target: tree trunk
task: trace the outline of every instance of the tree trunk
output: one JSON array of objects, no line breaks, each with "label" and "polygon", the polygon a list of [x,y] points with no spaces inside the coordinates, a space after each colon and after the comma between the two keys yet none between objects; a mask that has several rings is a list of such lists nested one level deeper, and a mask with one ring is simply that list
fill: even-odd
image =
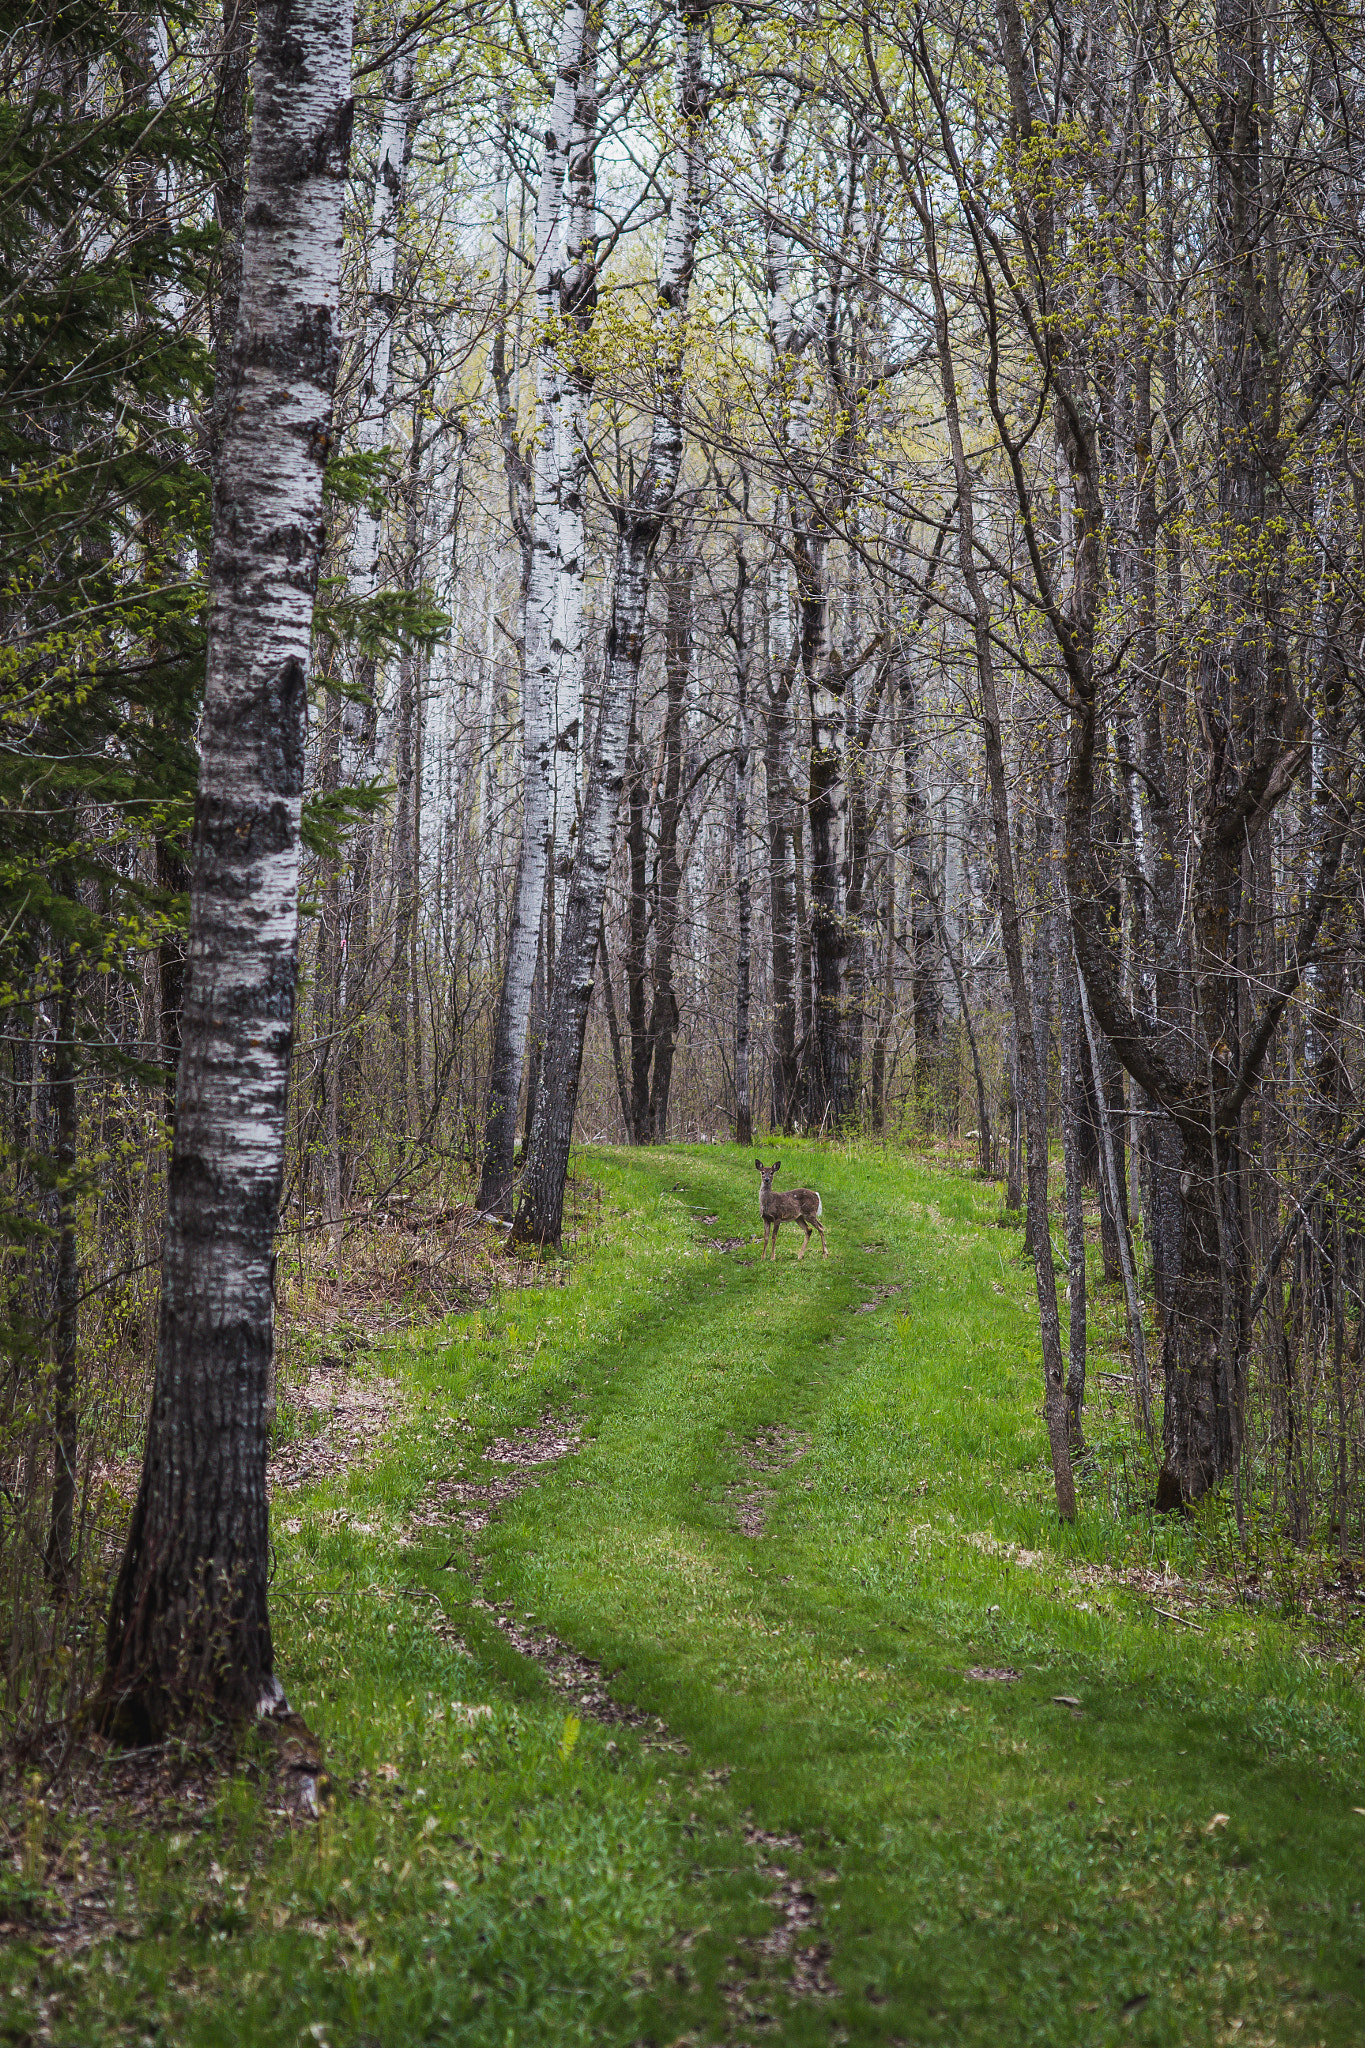
[{"label": "tree trunk", "polygon": [[[992,1172],[993,1147],[988,1097],[982,1060],[968,1002],[965,981],[956,953],[948,939],[942,904],[935,897],[930,906],[939,938],[940,949],[948,962],[958,999],[961,1018],[968,1041],[973,1070],[978,1119],[978,1156],[982,1178],[988,1178]],[[1006,1205],[1017,1210],[1021,1202],[1018,1137],[1018,1116],[1014,1080],[1018,1057],[1012,1050],[1005,1112],[1009,1131],[1009,1189]]]},{"label": "tree trunk", "polygon": [[817,1127],[839,1129],[852,1109],[846,983],[849,947],[845,894],[848,791],[847,739],[844,702],[845,682],[840,651],[829,646],[824,536],[809,533],[801,589],[801,655],[809,693],[811,724],[809,792],[811,939],[814,972],[812,1030],[808,1053],[808,1116]]},{"label": "tree trunk", "polygon": [[[1052,981],[1051,918],[1042,906],[1051,887],[1053,834],[1050,813],[1050,791],[1046,780],[1041,791],[1034,792],[1037,805],[1034,822],[1034,885],[1041,899],[1034,909],[1030,986],[1033,1034],[1038,1053],[1040,1086],[1042,1093],[1041,1112],[1045,1128],[1051,1128],[1049,1109],[1049,1081],[1053,994]],[[1032,1216],[1028,1217],[1028,1230],[1032,1230]]]},{"label": "tree trunk", "polygon": [[703,11],[687,0],[681,12],[678,101],[681,118],[681,161],[674,187],[660,285],[659,395],[653,420],[649,455],[628,505],[620,509],[611,617],[606,638],[603,702],[550,997],[544,1077],[513,1233],[515,1240],[557,1245],[561,1232],[563,1201],[600,921],[625,771],[625,744],[635,700],[643,649],[652,558],[677,484],[683,451],[682,386],[687,307],[695,253],[703,175],[701,144],[704,108],[701,78]]},{"label": "tree trunk", "polygon": [[682,875],[678,854],[683,754],[683,724],[691,654],[693,565],[686,552],[691,544],[688,529],[684,526],[677,541],[683,557],[669,577],[665,649],[666,704],[663,743],[663,779],[660,794],[655,895],[656,904],[652,1002],[648,1036],[652,1067],[648,1112],[648,1136],[652,1143],[666,1142],[668,1103],[680,1011],[673,979]]},{"label": "tree trunk", "polygon": [[798,798],[791,768],[797,745],[794,717],[791,749],[789,753],[788,809],[792,855],[791,866],[794,913],[794,925],[797,1046],[796,1054],[797,1072],[793,1099],[795,1123],[810,1122],[810,1068],[814,1039],[813,1002],[813,941],[812,918],[808,915],[805,807]]},{"label": "tree trunk", "polygon": [[53,1362],[53,1486],[49,1532],[45,1552],[46,1573],[55,1597],[63,1597],[73,1589],[74,1515],[77,1490],[78,1435],[77,1376],[80,1281],[76,1173],[78,1126],[77,1072],[75,1050],[77,955],[73,946],[63,947],[52,1071],[52,1103],[56,1129],[57,1211],[56,1317]]},{"label": "tree trunk", "polygon": [[209,313],[214,355],[214,393],[207,421],[207,451],[211,465],[216,465],[226,417],[226,407],[231,384],[231,356],[237,328],[241,283],[242,240],[246,195],[247,113],[251,50],[256,18],[255,0],[222,0],[222,39],[219,50],[217,99],[214,126],[218,155],[218,172],[214,187],[215,220],[218,229],[216,290],[211,291]]},{"label": "tree trunk", "polygon": [[751,651],[746,622],[748,567],[742,532],[736,555],[735,630],[736,670],[736,719],[733,770],[733,809],[735,850],[737,941],[735,1068],[735,1143],[747,1147],[753,1142],[750,1068],[751,892],[749,833],[750,719],[748,691]]},{"label": "tree trunk", "polygon": [[971,608],[1001,907],[1001,927],[1018,1045],[1027,1141],[1029,1201],[1043,1358],[1044,1402],[1058,1510],[1062,1520],[1074,1520],[1076,1515],[1058,1308],[1050,1236],[1048,1200],[1048,1144],[1041,1073],[1025,973],[994,662],[990,612],[977,569],[973,513],[973,482],[960,426],[956,370],[951,351],[946,300],[938,268],[935,229],[923,186],[911,197],[924,234],[933,300],[940,379],[956,481],[959,568]]},{"label": "tree trunk", "polygon": [[559,288],[559,316],[569,340],[569,354],[559,418],[559,583],[554,634],[556,709],[554,844],[561,844],[561,809],[572,812],[578,788],[578,760],[586,738],[584,598],[586,575],[586,505],[590,468],[588,431],[595,372],[588,344],[597,306],[597,190],[595,154],[599,108],[597,74],[599,20],[596,10],[588,8],[568,155],[565,260]]},{"label": "tree trunk", "polygon": [[192,859],[189,969],[164,1251],[156,1368],[141,1482],[110,1610],[103,1698],[106,1722],[138,1742],[202,1711],[240,1720],[281,1704],[268,1617],[267,1402],[272,1352],[274,1239],[282,1177],[297,962],[299,846],[312,614],[323,529],[322,491],[339,346],[336,324],[344,187],[352,118],[349,90],[351,18],[348,0],[283,0],[262,10],[253,79],[254,124],[233,392],[215,486],[208,661]]},{"label": "tree trunk", "polygon": [[625,976],[630,1057],[630,1116],[628,1122],[628,1141],[637,1145],[645,1143],[648,1105],[649,1047],[646,1002],[646,958],[649,918],[647,867],[646,793],[637,710],[632,711],[627,742],[626,845],[629,879]]},{"label": "tree trunk", "polygon": [[[1153,1439],[1149,1373],[1133,1249],[1126,1210],[1119,1184],[1118,1150],[1114,1142],[1112,1122],[1106,1117],[1101,1124],[1102,1171],[1116,1225],[1121,1275],[1125,1292],[1125,1303],[1135,1400],[1139,1418],[1150,1445]],[[1084,980],[1077,976],[1080,1009],[1093,1063],[1100,1065],[1100,1047]]]},{"label": "tree trunk", "polygon": [[1060,999],[1060,1025],[1062,1054],[1061,1097],[1068,1261],[1069,1357],[1067,1384],[1068,1417],[1074,1449],[1083,1443],[1083,1414],[1086,1378],[1087,1318],[1087,1281],[1082,1179],[1078,1135],[1083,1097],[1082,1060],[1082,1027],[1078,996],[1078,981],[1070,941],[1069,922],[1063,922],[1059,945]]},{"label": "tree trunk", "polygon": [[[415,59],[410,49],[400,59],[385,99],[372,205],[369,289],[356,442],[361,454],[376,458],[385,447],[393,380],[393,340],[398,237],[411,121]],[[371,505],[365,502],[357,510],[351,565],[351,591],[358,600],[372,596],[378,584],[381,520]],[[362,666],[373,694],[374,658],[365,657]]]},{"label": "tree trunk", "polygon": [[[1073,696],[1067,814],[1068,871],[1075,942],[1093,1009],[1127,1070],[1169,1113],[1180,1134],[1180,1269],[1163,1328],[1164,1462],[1157,1498],[1163,1508],[1195,1501],[1235,1469],[1244,1392],[1250,1289],[1243,1211],[1241,1112],[1314,946],[1332,892],[1344,837],[1362,796],[1358,781],[1323,838],[1318,872],[1282,969],[1269,978],[1255,1029],[1243,1043],[1234,936],[1240,912],[1242,854],[1291,782],[1299,755],[1283,736],[1289,702],[1279,582],[1284,551],[1269,547],[1272,517],[1279,517],[1282,351],[1274,207],[1264,205],[1260,161],[1264,79],[1260,18],[1249,0],[1218,0],[1214,15],[1217,86],[1207,128],[1213,159],[1211,262],[1216,279],[1210,377],[1216,403],[1217,575],[1200,640],[1194,692],[1200,731],[1198,820],[1188,902],[1193,937],[1188,1014],[1159,1010],[1155,1031],[1123,999],[1103,915],[1103,866],[1095,848],[1096,683],[1091,664],[1099,496],[1092,452],[1059,402],[1059,436],[1091,537],[1084,579],[1091,594],[1080,635],[1060,640]],[[1024,77],[1017,46],[1010,70]]]},{"label": "tree trunk", "polygon": [[[422,657],[419,648],[407,646],[400,655],[394,722],[395,809],[391,851],[393,916],[389,965],[390,1129],[400,1167],[418,1126],[413,1116],[414,1098],[420,1090],[420,1054],[415,1034],[413,956],[417,920],[420,753],[419,733]],[[423,448],[421,397],[413,406],[410,449],[403,491],[404,535],[401,581],[407,593],[416,593],[421,584],[421,471]]]},{"label": "tree trunk", "polygon": [[878,719],[891,669],[891,655],[884,649],[877,661],[864,701],[856,703],[852,673],[848,678],[846,699],[850,722],[847,883],[846,896],[847,954],[845,1000],[845,1040],[848,1063],[849,1112],[856,1108],[862,1091],[871,941],[865,918],[865,901],[875,894],[875,876],[871,870],[874,809],[869,802],[869,767]]},{"label": "tree trunk", "polygon": [[769,682],[765,709],[764,760],[768,820],[769,908],[774,1045],[772,1065],[772,1120],[775,1127],[786,1134],[795,1124],[798,1081],[794,937],[795,913],[786,757],[786,737],[792,677],[791,665],[784,665],[775,680]]},{"label": "tree trunk", "polygon": [[[1097,1036],[1093,1044],[1087,1041],[1088,1072],[1091,1076],[1098,1188],[1101,1214],[1101,1247],[1105,1281],[1113,1285],[1122,1279],[1121,1235],[1128,1226],[1128,1207],[1126,1186],[1122,1068],[1108,1042]],[[1111,1178],[1105,1166],[1106,1148],[1112,1146],[1118,1172]]]},{"label": "tree trunk", "polygon": [[869,1078],[873,1130],[879,1134],[885,1130],[888,1075],[887,1057],[896,1011],[895,955],[896,949],[896,883],[894,849],[888,853],[884,871],[882,915],[883,946],[877,1029],[873,1044]]},{"label": "tree trunk", "polygon": [[526,1093],[523,1133],[523,1147],[529,1142],[539,1095],[546,1025],[546,972],[545,949],[547,921],[543,909],[529,1004],[526,1057]]},{"label": "tree trunk", "polygon": [[[343,955],[342,934],[341,870],[338,860],[328,858],[323,886],[317,940],[316,984],[314,1002],[322,1108],[324,1159],[324,1219],[328,1227],[331,1258],[340,1284],[341,1224],[343,1205],[341,1147],[342,1042],[340,1035]],[[342,713],[341,697],[335,689],[326,689],[322,728],[319,739],[318,788],[326,796],[339,786]]]},{"label": "tree trunk", "polygon": [[609,953],[604,916],[599,916],[599,928],[597,960],[601,975],[604,1005],[606,1013],[613,1064],[626,1137],[629,1142],[631,1128],[630,1097],[625,1075],[620,1032],[612,986]]},{"label": "tree trunk", "polygon": [[[355,441],[359,454],[377,460],[385,445],[393,394],[393,340],[398,238],[412,122],[414,58],[410,50],[402,55],[387,86],[375,172],[366,281],[368,288]],[[353,841],[341,1036],[337,1062],[340,1141],[349,1152],[341,1170],[345,1198],[352,1192],[359,1146],[370,1134],[359,1129],[365,1097],[373,1085],[366,1041],[374,977],[370,943],[378,820],[369,813],[358,822]],[[343,716],[344,772],[360,780],[373,774],[378,733],[379,668],[373,652],[362,652],[356,661],[353,691]],[[382,524],[373,506],[363,503],[356,512],[349,573],[351,600],[360,605],[374,598],[380,587]]]},{"label": "tree trunk", "polygon": [[486,1213],[505,1215],[512,1209],[515,1124],[525,1057],[530,999],[550,855],[552,757],[555,741],[554,613],[559,583],[560,512],[557,431],[562,375],[555,316],[559,309],[561,264],[559,225],[563,188],[584,47],[587,11],[580,0],[567,0],[561,33],[554,94],[545,133],[537,204],[534,283],[537,314],[537,421],[523,678],[523,819],[513,910],[496,1024],[478,1207]]},{"label": "tree trunk", "polygon": [[1006,1208],[1016,1213],[1023,1205],[1023,1148],[1019,1077],[1019,1056],[1017,1030],[1012,1028],[1005,1082],[1004,1114],[1006,1121]]}]

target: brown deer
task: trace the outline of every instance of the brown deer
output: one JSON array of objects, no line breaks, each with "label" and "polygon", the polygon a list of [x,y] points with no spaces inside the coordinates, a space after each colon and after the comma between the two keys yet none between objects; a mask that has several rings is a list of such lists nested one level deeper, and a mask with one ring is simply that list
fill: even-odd
[{"label": "brown deer", "polygon": [[797,1258],[803,1260],[813,1229],[819,1232],[824,1256],[829,1256],[821,1217],[822,1207],[820,1195],[813,1189],[803,1188],[781,1193],[774,1192],[772,1183],[781,1163],[780,1158],[767,1168],[757,1157],[755,1163],[760,1176],[760,1211],[765,1225],[763,1255],[767,1254],[770,1238],[775,1263],[777,1234],[783,1221],[800,1222],[805,1229],[805,1238]]}]

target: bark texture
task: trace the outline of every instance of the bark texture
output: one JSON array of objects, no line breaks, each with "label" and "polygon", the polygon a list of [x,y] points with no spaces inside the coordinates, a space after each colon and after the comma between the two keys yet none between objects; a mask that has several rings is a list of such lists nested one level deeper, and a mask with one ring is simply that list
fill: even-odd
[{"label": "bark texture", "polygon": [[648,1030],[651,1069],[646,1133],[650,1142],[665,1143],[674,1053],[680,1017],[674,974],[682,877],[679,844],[683,794],[684,712],[691,656],[693,562],[689,554],[690,536],[685,526],[678,540],[678,556],[668,580],[665,646],[666,701],[654,895],[656,910],[651,1009]]},{"label": "bark texture", "polygon": [[[478,1205],[485,1213],[508,1214],[512,1206],[515,1121],[525,1056],[531,992],[551,848],[552,765],[556,735],[555,609],[559,586],[560,520],[557,432],[563,389],[555,318],[560,302],[560,215],[584,49],[587,9],[571,0],[564,13],[554,95],[545,134],[536,216],[537,436],[533,468],[530,577],[526,607],[526,655],[523,674],[523,825],[506,962],[495,1031]],[[596,944],[596,919],[590,936]]]},{"label": "bark texture", "polygon": [[733,771],[733,805],[737,925],[735,1061],[735,1142],[746,1147],[752,1142],[752,1111],[750,1065],[752,925],[752,895],[749,838],[749,795],[751,732],[749,701],[750,642],[747,631],[748,562],[742,533],[736,552],[736,580],[733,618],[736,672],[736,717]]},{"label": "bark texture", "polygon": [[683,445],[682,402],[686,314],[694,262],[704,173],[701,146],[705,110],[701,71],[704,11],[690,6],[682,11],[678,87],[681,139],[659,290],[661,325],[657,394],[648,457],[628,504],[619,510],[612,607],[606,638],[603,701],[549,1001],[543,1080],[514,1226],[515,1240],[556,1245],[560,1240],[564,1193],[602,910],[626,768],[627,741],[643,652],[652,560],[677,484]]},{"label": "bark texture", "polygon": [[[799,1073],[797,1032],[795,864],[800,855],[794,844],[793,805],[788,768],[790,709],[796,659],[794,646],[773,665],[774,626],[780,635],[785,621],[769,612],[769,673],[764,700],[764,764],[768,829],[768,879],[773,1025],[771,1120],[775,1130],[790,1132],[797,1122]],[[778,605],[786,598],[780,579],[774,578]]]},{"label": "bark texture", "polygon": [[273,1332],[273,1246],[282,1180],[287,1081],[294,1026],[301,798],[312,611],[323,532],[322,477],[331,438],[344,182],[351,133],[349,0],[284,0],[262,9],[255,67],[250,196],[245,215],[240,315],[214,501],[208,666],[191,868],[191,927],[155,1378],[139,1492],[108,1619],[105,1719],[124,1735],[146,1741],[197,1712],[244,1718],[279,1704],[268,1613],[267,1412]]}]

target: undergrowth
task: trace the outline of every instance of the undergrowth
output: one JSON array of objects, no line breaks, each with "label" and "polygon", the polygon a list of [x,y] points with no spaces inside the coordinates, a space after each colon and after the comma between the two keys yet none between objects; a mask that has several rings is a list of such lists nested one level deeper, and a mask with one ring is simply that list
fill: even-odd
[{"label": "undergrowth", "polygon": [[[367,1461],[276,1500],[274,1610],[280,1668],[291,1699],[321,1739],[335,1789],[318,1825],[272,1810],[274,1779],[169,1773],[154,1809],[134,1815],[112,1759],[90,1761],[79,1792],[32,1782],[9,1817],[3,2023],[14,2040],[342,2043],[875,2041],[929,2043],[1356,2043],[1365,2033],[1360,1624],[1326,1555],[1289,1573],[1268,1531],[1234,1556],[1232,1503],[1180,1524],[1150,1514],[1151,1471],[1116,1351],[1120,1312],[1100,1289],[1078,1527],[1059,1528],[1051,1500],[1030,1272],[991,1192],[967,1176],[861,1148],[786,1147],[783,1172],[821,1187],[832,1255],[760,1265],[749,1155],[701,1147],[593,1156],[601,1219],[541,1288],[506,1292],[427,1331],[377,1337],[346,1369],[395,1382],[392,1432]],[[594,1659],[620,1710],[594,1721],[554,1656],[561,1644]],[[577,1448],[534,1468],[515,1462],[534,1432]]]}]

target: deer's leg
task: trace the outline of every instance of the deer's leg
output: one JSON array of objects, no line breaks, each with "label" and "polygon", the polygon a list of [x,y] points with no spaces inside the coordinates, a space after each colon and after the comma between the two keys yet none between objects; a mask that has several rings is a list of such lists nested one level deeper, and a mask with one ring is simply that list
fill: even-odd
[{"label": "deer's leg", "polygon": [[798,1262],[802,1261],[809,1243],[811,1232],[810,1225],[806,1222],[804,1218],[801,1218],[805,1232],[803,1243],[798,1253]]},{"label": "deer's leg", "polygon": [[821,1239],[823,1256],[829,1257],[828,1249],[822,1222],[818,1217],[814,1220],[814,1226],[819,1232]]},{"label": "deer's leg", "polygon": [[780,1222],[774,1221],[771,1225],[771,1241],[772,1249],[771,1256],[774,1263],[776,1259],[776,1246]]}]

